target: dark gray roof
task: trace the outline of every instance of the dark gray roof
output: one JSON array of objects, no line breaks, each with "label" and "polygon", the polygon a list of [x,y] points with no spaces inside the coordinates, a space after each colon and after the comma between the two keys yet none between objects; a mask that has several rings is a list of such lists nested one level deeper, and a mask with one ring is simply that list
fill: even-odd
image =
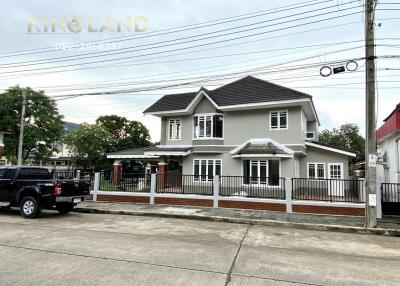
[{"label": "dark gray roof", "polygon": [[[272,83],[250,76],[248,76],[223,86],[211,91],[203,89],[218,106],[226,106],[244,104],[289,100],[307,98],[311,98],[311,96],[307,94]],[[166,95],[147,109],[146,108],[145,113],[150,112],[170,111],[175,110],[181,110],[186,108],[199,92],[192,92],[190,93],[174,94]]]},{"label": "dark gray roof", "polygon": [[185,109],[195,97],[197,94],[197,92],[191,92],[189,93],[171,94],[163,96],[163,97],[148,108],[143,112],[171,111]]},{"label": "dark gray roof", "polygon": [[192,147],[184,146],[176,146],[172,147],[164,146],[154,146],[156,147],[151,147],[145,150],[146,152],[149,151],[155,152],[160,151],[165,152],[163,151],[180,152],[184,152],[188,151],[192,149]]},{"label": "dark gray roof", "polygon": [[314,144],[326,147],[332,148],[343,151],[353,153],[355,153],[354,150],[348,149],[343,147],[339,147],[334,145],[322,143],[314,140],[309,140],[309,142]]},{"label": "dark gray roof", "polygon": [[249,143],[245,145],[242,149],[237,152],[237,154],[288,154],[288,153],[277,146],[270,142],[271,143],[263,144],[255,144]]},{"label": "dark gray roof", "polygon": [[107,155],[143,155],[145,150],[146,150],[150,147],[145,147],[147,148],[139,148],[124,150],[115,152],[107,153]]},{"label": "dark gray roof", "polygon": [[63,124],[64,124],[63,129],[63,133],[65,134],[69,132],[74,131],[78,129],[79,129],[80,125],[80,124],[69,122],[64,121]]}]

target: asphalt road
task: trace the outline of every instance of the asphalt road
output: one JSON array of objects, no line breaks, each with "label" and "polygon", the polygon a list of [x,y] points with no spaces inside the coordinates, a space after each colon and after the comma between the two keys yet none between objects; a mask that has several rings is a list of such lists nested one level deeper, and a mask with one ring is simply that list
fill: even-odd
[{"label": "asphalt road", "polygon": [[317,285],[400,285],[400,238],[369,235],[350,234],[226,223],[164,218],[74,213],[62,216],[52,212],[45,212],[39,220],[23,220],[17,211],[0,211],[0,285],[113,285]]}]

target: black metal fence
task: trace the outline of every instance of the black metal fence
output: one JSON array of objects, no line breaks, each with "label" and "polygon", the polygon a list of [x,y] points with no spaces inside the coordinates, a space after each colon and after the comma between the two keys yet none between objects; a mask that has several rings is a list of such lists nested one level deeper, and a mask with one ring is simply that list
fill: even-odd
[{"label": "black metal fence", "polygon": [[81,180],[85,181],[90,184],[91,188],[93,188],[94,178],[94,172],[84,171],[51,171],[53,179],[58,180]]},{"label": "black metal fence", "polygon": [[292,178],[292,198],[296,200],[315,200],[319,201],[342,202],[347,202],[360,203],[365,202],[364,187],[363,180],[353,179],[320,179],[298,178]]},{"label": "black metal fence", "polygon": [[382,196],[382,202],[395,203],[400,203],[400,183],[383,183],[381,184]]},{"label": "black metal fence", "polygon": [[99,190],[103,191],[134,192],[150,192],[151,178],[150,174],[136,173],[125,173],[119,174],[111,172],[107,173],[100,173],[100,177]]},{"label": "black metal fence", "polygon": [[208,177],[204,179],[202,177],[194,175],[185,175],[173,173],[168,173],[166,174],[157,174],[156,178],[156,192],[159,193],[189,194],[204,195],[213,195],[213,177]]},{"label": "black metal fence", "polygon": [[259,198],[281,199],[285,199],[285,178],[273,177],[255,177],[233,176],[220,176],[220,188],[219,195],[222,196],[240,197]]}]

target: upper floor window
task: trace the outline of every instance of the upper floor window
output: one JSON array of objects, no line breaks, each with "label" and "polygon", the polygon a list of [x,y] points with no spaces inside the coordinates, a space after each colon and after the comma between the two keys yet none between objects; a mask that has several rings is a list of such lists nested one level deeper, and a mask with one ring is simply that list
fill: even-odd
[{"label": "upper floor window", "polygon": [[223,116],[218,114],[203,114],[201,115],[195,115],[194,118],[194,137],[195,139],[208,138],[223,138]]},{"label": "upper floor window", "polygon": [[270,130],[276,130],[287,129],[288,127],[288,111],[271,111],[270,114]]},{"label": "upper floor window", "polygon": [[171,140],[180,140],[181,138],[181,119],[171,119],[169,120],[168,139]]}]

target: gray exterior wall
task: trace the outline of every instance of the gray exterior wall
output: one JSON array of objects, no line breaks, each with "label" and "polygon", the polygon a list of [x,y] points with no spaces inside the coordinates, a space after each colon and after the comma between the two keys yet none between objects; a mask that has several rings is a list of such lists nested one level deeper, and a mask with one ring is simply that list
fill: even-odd
[{"label": "gray exterior wall", "polygon": [[[204,140],[193,140],[193,115],[177,116],[166,116],[161,119],[161,144],[172,145],[240,145],[250,139],[259,138],[269,138],[283,144],[303,144],[305,139],[305,133],[308,125],[300,106],[296,107],[262,109],[239,111],[222,112],[216,109],[207,98],[203,98],[196,107],[193,114],[216,113],[223,113],[224,117],[223,136],[223,140],[216,139]],[[270,112],[278,110],[288,110],[288,129],[284,130],[270,130]],[[181,140],[168,140],[168,129],[169,119],[180,118],[182,121],[182,131]]]},{"label": "gray exterior wall", "polygon": [[343,163],[343,178],[348,180],[348,165],[349,157],[346,155],[313,147],[308,146],[306,152],[307,156],[300,158],[300,177],[307,178],[307,163],[325,163],[325,177],[328,178],[328,171],[329,173],[328,164],[331,163]]},{"label": "gray exterior wall", "polygon": [[314,140],[318,141],[318,123],[315,121],[308,121],[307,124],[307,132],[314,132],[315,135],[315,139]]},{"label": "gray exterior wall", "polygon": [[[302,144],[305,138],[301,128],[301,107],[290,107],[286,108],[276,108],[241,111],[224,112],[224,144],[230,144],[239,145],[253,138],[269,138],[283,144]],[[287,110],[288,112],[288,129],[284,130],[270,130],[270,111]]]},{"label": "gray exterior wall", "polygon": [[[193,153],[183,158],[183,174],[193,174],[193,160],[196,158],[203,159],[222,159],[222,175],[243,176],[242,159],[232,158],[228,151],[250,139],[263,138],[269,138],[276,141],[281,144],[294,144],[294,146],[287,146],[295,151],[303,151],[307,153],[295,158],[299,161],[300,167],[300,177],[307,178],[307,163],[325,163],[325,174],[328,178],[328,163],[343,163],[344,179],[348,178],[348,163],[349,157],[345,155],[313,147],[304,148],[307,131],[314,131],[317,136],[318,130],[318,126],[316,121],[308,121],[301,107],[297,106],[284,108],[272,108],[237,111],[222,112],[216,109],[215,106],[204,97],[195,108],[192,115],[178,116],[164,116],[161,120],[161,145],[193,145]],[[193,140],[193,114],[224,113],[223,138],[222,140],[217,139]],[[270,111],[288,110],[288,129],[284,130],[270,130]],[[178,118],[182,120],[182,127],[181,140],[168,140],[168,129],[169,119]],[[294,177],[294,158],[285,158],[281,160],[281,177]],[[217,147],[222,145],[226,147]]]}]

